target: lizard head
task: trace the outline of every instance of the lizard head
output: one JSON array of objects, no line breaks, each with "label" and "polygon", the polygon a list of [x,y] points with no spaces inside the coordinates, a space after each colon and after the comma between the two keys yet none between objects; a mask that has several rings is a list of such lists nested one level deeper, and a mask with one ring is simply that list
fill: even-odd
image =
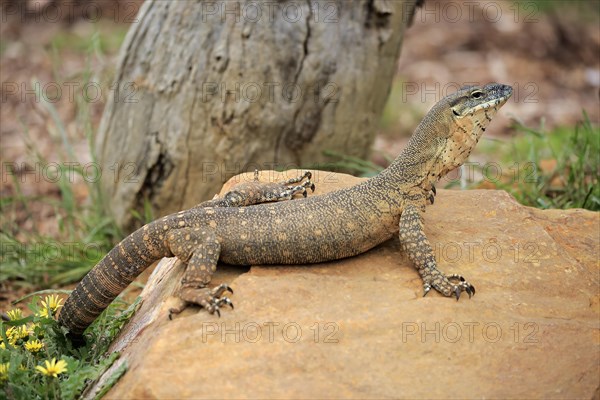
[{"label": "lizard head", "polygon": [[482,86],[465,86],[455,93],[444,98],[433,107],[430,113],[438,123],[431,127],[433,135],[438,136],[434,140],[436,144],[436,155],[430,168],[427,181],[431,182],[438,179],[463,164],[470,154],[496,113],[506,102],[512,94],[512,87],[505,85],[493,83]]}]

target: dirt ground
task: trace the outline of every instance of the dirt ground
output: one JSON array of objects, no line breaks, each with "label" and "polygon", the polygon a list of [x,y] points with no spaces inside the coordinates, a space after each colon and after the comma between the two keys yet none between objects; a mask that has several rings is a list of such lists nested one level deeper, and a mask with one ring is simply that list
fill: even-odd
[{"label": "dirt ground", "polygon": [[[570,125],[581,119],[583,108],[597,125],[600,117],[599,97],[600,79],[600,23],[598,2],[570,1],[567,5],[548,11],[543,10],[542,2],[522,2],[520,9],[510,1],[477,2],[429,1],[416,13],[414,23],[406,32],[396,77],[380,133],[373,148],[391,155],[397,154],[422,116],[439,98],[465,84],[499,82],[513,85],[516,93],[487,134],[510,139],[509,117],[532,127]],[[36,151],[50,161],[55,161],[66,151],[63,144],[66,139],[73,145],[72,153],[80,163],[90,162],[90,154],[85,134],[97,130],[109,89],[101,88],[98,82],[110,82],[114,75],[119,47],[140,2],[124,2],[118,7],[112,2],[103,2],[102,19],[88,10],[73,8],[56,20],[40,14],[51,1],[18,2],[17,11],[8,7],[12,2],[3,2],[0,48],[0,71],[2,83],[0,118],[0,158],[3,167],[0,194],[4,199],[17,193],[12,175],[20,177],[22,193],[27,196],[60,197],[57,186],[26,170],[36,167],[36,159],[32,154]],[[46,202],[32,205],[31,213],[2,217],[1,229],[10,229],[13,234],[37,228],[41,233],[52,234],[57,231],[57,219],[52,206]],[[84,202],[87,196],[86,187],[75,180],[77,202]],[[37,80],[39,89],[55,99],[49,108],[35,91]],[[61,97],[53,83],[70,82],[73,93],[67,92],[63,83]],[[87,81],[93,83],[83,90]],[[88,118],[82,110],[89,110]]]}]

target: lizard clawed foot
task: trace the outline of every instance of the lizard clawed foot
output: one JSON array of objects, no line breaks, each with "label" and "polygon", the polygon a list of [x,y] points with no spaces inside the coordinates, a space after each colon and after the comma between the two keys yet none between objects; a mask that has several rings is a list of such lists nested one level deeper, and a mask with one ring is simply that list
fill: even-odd
[{"label": "lizard clawed foot", "polygon": [[433,206],[435,197],[436,193],[437,194],[435,186],[432,183],[431,188],[427,196],[427,198]]},{"label": "lizard clawed foot", "polygon": [[220,318],[220,310],[223,306],[228,305],[233,309],[234,305],[228,297],[220,297],[227,291],[233,294],[233,290],[226,284],[222,284],[213,288],[182,287],[179,297],[185,302],[180,308],[171,308],[169,311],[169,319],[172,319],[172,314],[178,314],[190,304],[194,304],[199,305],[207,310],[211,314],[217,314]]},{"label": "lizard clawed foot", "polygon": [[468,294],[470,299],[475,293],[475,287],[468,282],[467,282],[465,278],[460,275],[452,274],[447,277],[449,281],[459,281],[454,286],[454,294],[458,302],[458,300],[462,291],[464,291]]},{"label": "lizard clawed foot", "polygon": [[[455,296],[458,301],[462,292],[465,291],[469,296],[470,299],[476,292],[474,287],[460,275],[452,274],[453,275],[445,276],[441,275],[433,281],[424,283],[424,292],[423,296],[426,296],[429,291],[434,288],[442,294],[448,297]],[[455,284],[454,281],[458,281]]]},{"label": "lizard clawed foot", "polygon": [[[306,171],[303,175],[296,178],[293,178],[280,183],[288,188],[280,194],[280,198],[287,198],[292,199],[295,194],[302,194],[304,198],[308,196],[307,188],[310,188],[313,193],[315,189],[315,184],[311,181],[312,175],[311,171]],[[291,186],[292,184],[301,182],[305,179],[307,180],[299,185]]]}]

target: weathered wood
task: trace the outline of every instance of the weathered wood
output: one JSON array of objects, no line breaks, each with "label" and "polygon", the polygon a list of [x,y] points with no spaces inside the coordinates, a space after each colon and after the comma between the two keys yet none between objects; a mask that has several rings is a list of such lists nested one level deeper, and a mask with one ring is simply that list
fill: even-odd
[{"label": "weathered wood", "polygon": [[123,226],[131,227],[130,209],[141,210],[144,200],[148,198],[156,216],[187,208],[214,195],[225,180],[238,173],[254,169],[291,168],[325,161],[324,149],[361,157],[367,156],[375,131],[375,127],[388,95],[404,30],[414,6],[413,1],[360,0],[354,1],[290,1],[240,1],[186,2],[147,1],[143,6],[123,45],[116,79],[120,89],[109,102],[104,113],[96,143],[98,158],[105,172],[103,184],[111,212]]}]

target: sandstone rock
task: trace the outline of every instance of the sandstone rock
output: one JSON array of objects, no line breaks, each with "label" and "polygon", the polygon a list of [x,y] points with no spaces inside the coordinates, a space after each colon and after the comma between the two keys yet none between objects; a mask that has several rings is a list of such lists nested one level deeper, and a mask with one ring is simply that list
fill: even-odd
[{"label": "sandstone rock", "polygon": [[[521,206],[507,192],[486,190],[457,191],[439,190],[435,203],[425,214],[426,232],[435,249],[440,268],[447,273],[461,273],[477,287],[477,293],[471,300],[464,293],[459,302],[432,292],[423,299],[421,279],[401,253],[396,238],[363,255],[349,259],[309,266],[221,267],[213,282],[227,281],[234,289],[235,310],[224,310],[220,319],[197,308],[189,309],[169,322],[166,316],[182,267],[172,260],[162,260],[142,294],[145,303],[112,346],[123,353],[120,362],[127,362],[130,369],[105,397],[112,399],[143,398],[574,398],[598,398],[600,350],[599,329],[599,214],[581,210],[542,211]],[[358,182],[357,178],[324,172],[316,174],[317,194]]]}]

